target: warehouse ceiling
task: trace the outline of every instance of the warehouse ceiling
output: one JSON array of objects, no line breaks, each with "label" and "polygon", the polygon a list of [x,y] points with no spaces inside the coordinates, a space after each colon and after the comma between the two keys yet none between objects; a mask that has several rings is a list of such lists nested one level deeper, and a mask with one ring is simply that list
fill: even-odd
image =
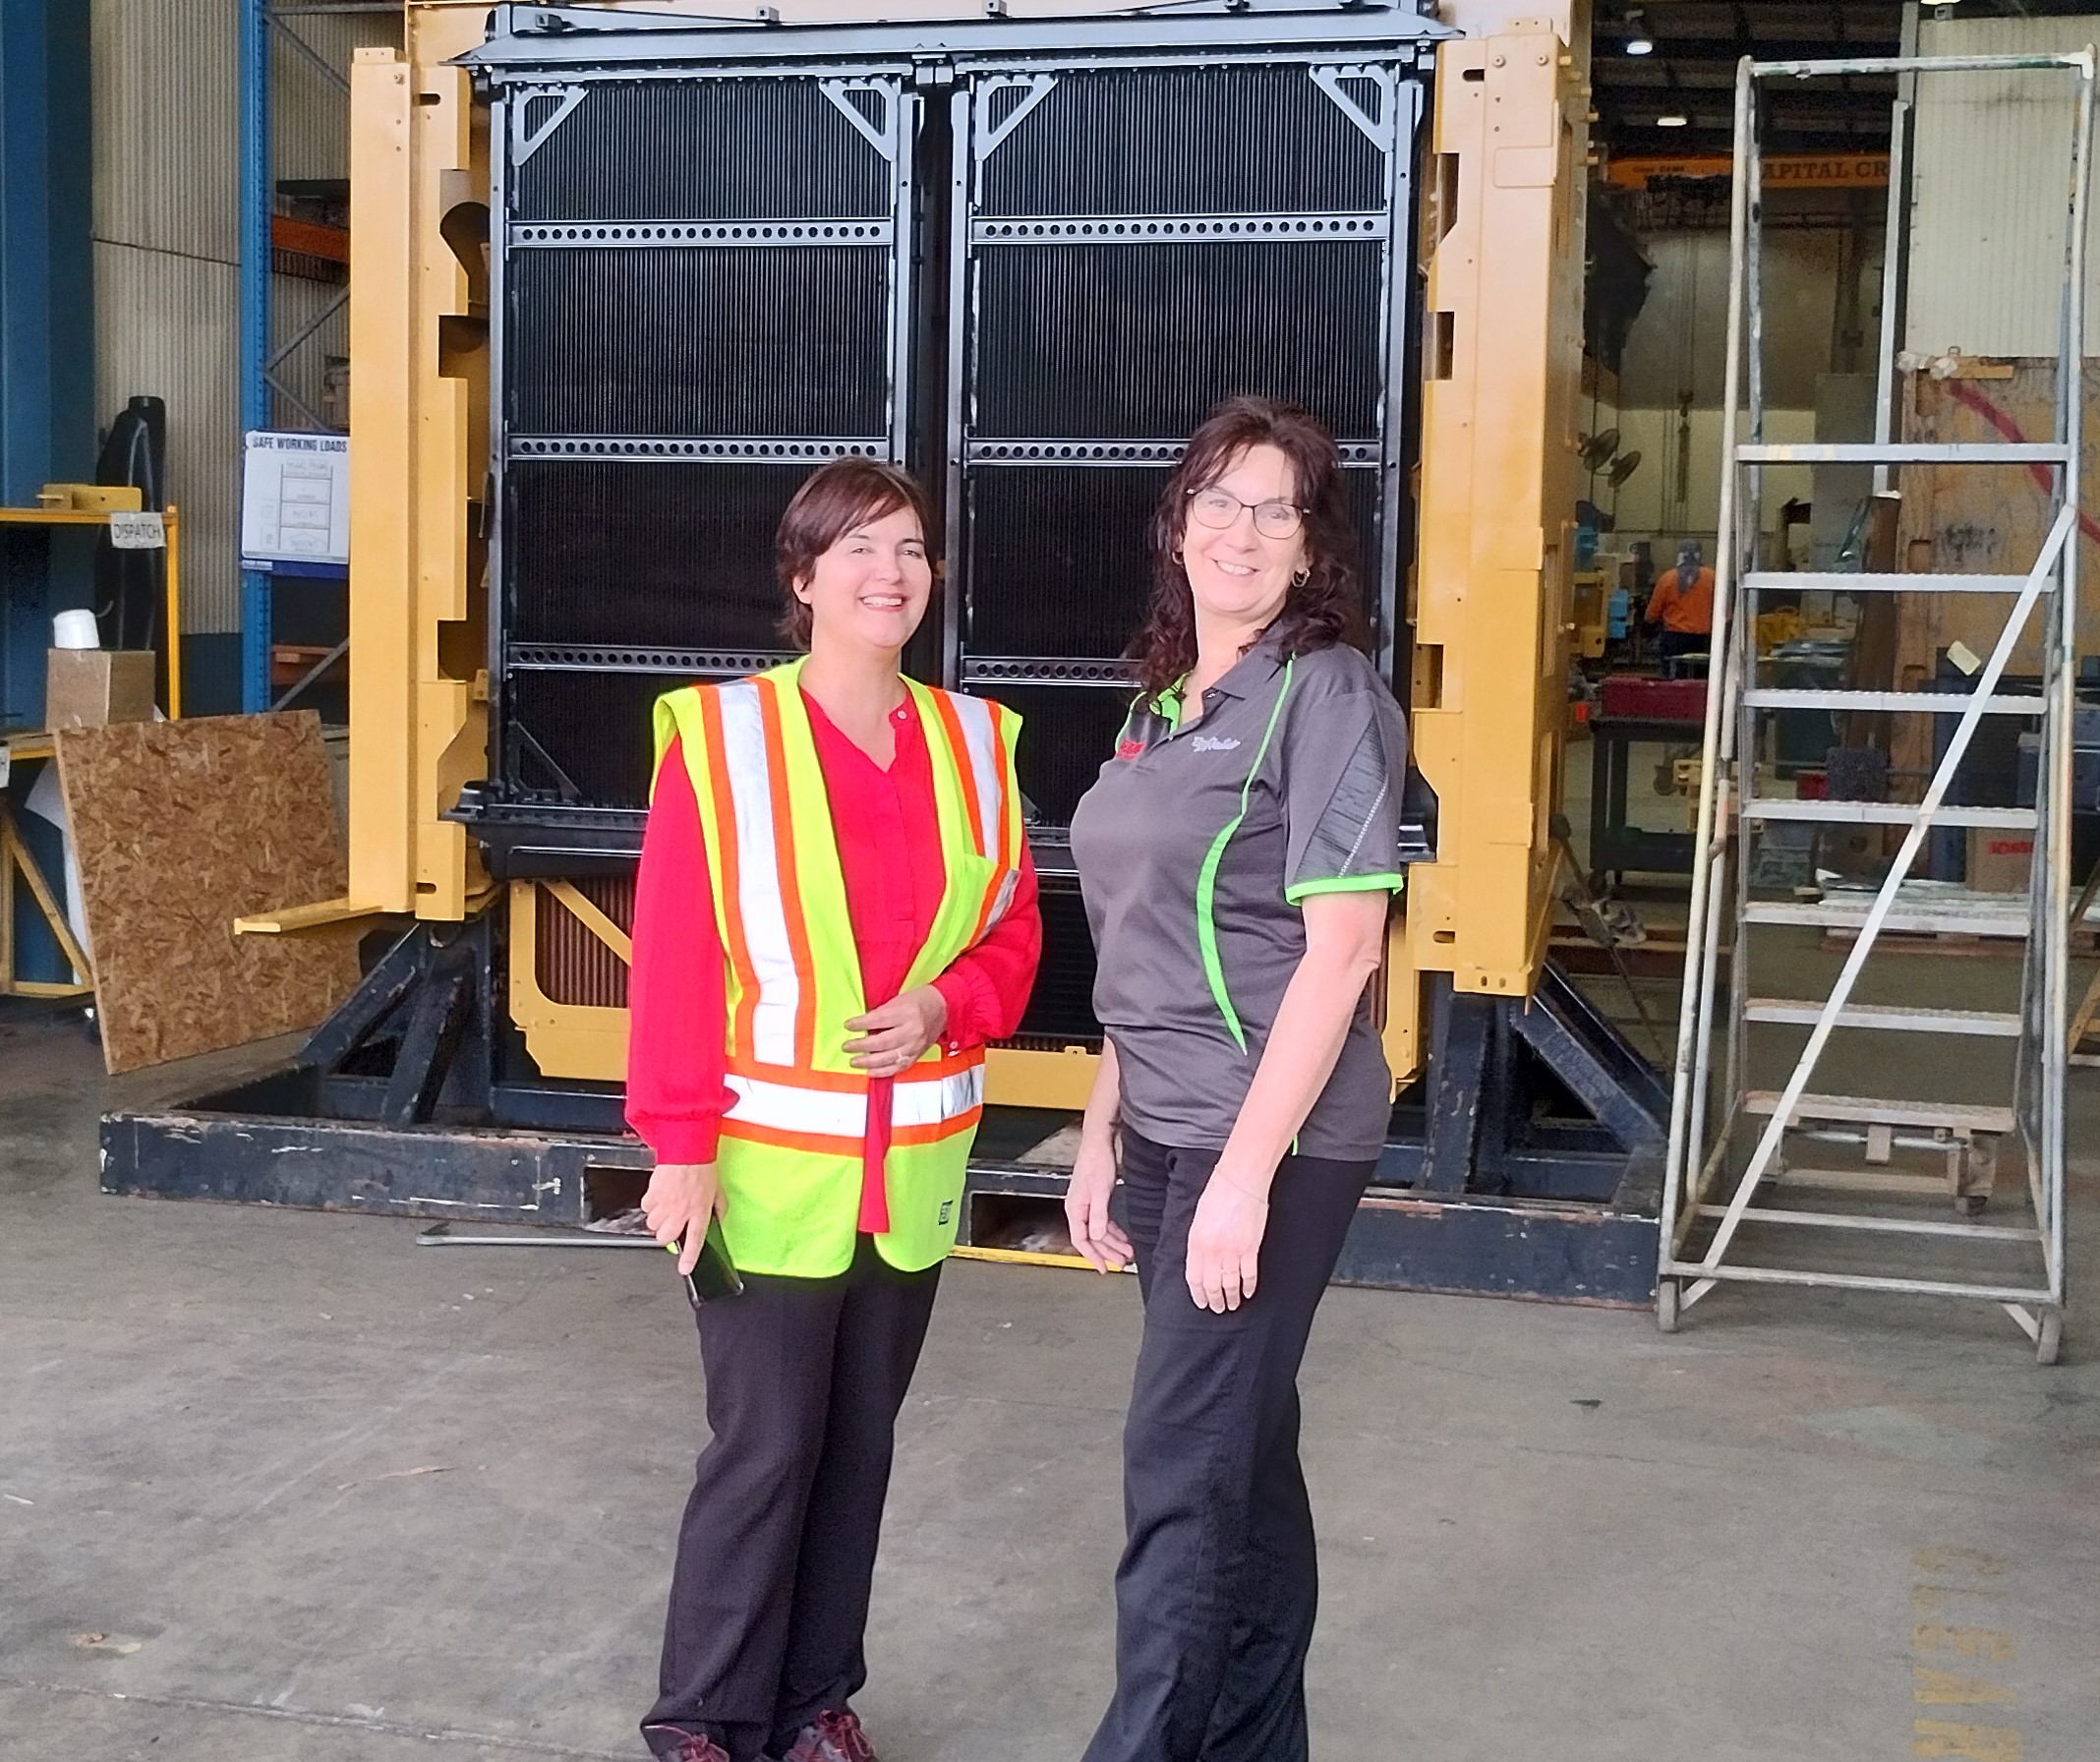
[{"label": "warehouse ceiling", "polygon": [[[1594,17],[1593,85],[1598,134],[1613,157],[1726,156],[1730,153],[1736,62],[1746,53],[1760,60],[1891,55],[1898,52],[1903,7],[1895,0],[1598,0]],[[1887,150],[1893,80],[1860,76],[1849,80],[1769,84],[1765,147],[1769,152],[1835,154]],[[1925,15],[1960,18],[2087,13],[2100,10],[2100,0],[1957,0],[1952,5],[1927,4]],[[1629,45],[1652,41],[1652,52],[1629,54]],[[1662,119],[1683,117],[1674,127]]]}]

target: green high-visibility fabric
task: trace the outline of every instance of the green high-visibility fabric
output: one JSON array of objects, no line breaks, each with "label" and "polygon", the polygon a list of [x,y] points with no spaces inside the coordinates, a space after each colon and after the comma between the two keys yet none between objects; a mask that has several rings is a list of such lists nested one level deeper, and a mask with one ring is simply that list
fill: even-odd
[{"label": "green high-visibility fabric", "polygon": [[[734,961],[727,961],[727,1046],[732,1069],[789,1087],[822,1077],[821,1090],[811,1087],[813,1111],[842,1088],[864,1099],[867,1079],[851,1066],[845,1022],[865,1007],[826,789],[799,684],[800,661],[731,686],[768,694],[776,715],[793,854],[793,884],[809,950],[808,983],[815,1010],[809,1066],[764,1060],[736,1037],[741,987]],[[742,1271],[823,1278],[847,1270],[857,1235],[864,1159],[857,1147],[836,1151],[762,1142],[731,1108],[719,1143],[717,1163],[728,1204],[723,1226],[729,1255]],[[978,851],[968,816],[966,776],[934,689],[906,680],[929,749],[947,884],[928,936],[906,977],[905,989],[931,982],[971,945],[991,901],[1019,864],[1019,790],[1012,768],[1020,718],[1002,710],[994,721],[1006,823],[984,829],[989,854]],[[725,687],[696,685],[667,694],[656,703],[655,739],[659,765],[675,735],[700,804],[712,895],[727,953],[740,907],[727,883],[727,862],[751,860],[732,823],[723,824],[717,790],[757,806],[778,799],[769,752],[756,773],[732,765],[708,724],[704,695]],[[885,1164],[890,1229],[875,1240],[885,1261],[904,1271],[922,1270],[943,1259],[954,1245],[973,1125],[925,1143],[893,1143]],[[942,1060],[938,1046],[922,1062]]]}]

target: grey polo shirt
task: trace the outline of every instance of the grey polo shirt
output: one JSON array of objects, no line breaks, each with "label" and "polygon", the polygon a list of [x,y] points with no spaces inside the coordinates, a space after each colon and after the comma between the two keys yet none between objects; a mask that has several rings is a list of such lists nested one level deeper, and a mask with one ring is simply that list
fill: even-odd
[{"label": "grey polo shirt", "polygon": [[[1264,638],[1207,691],[1199,720],[1184,724],[1173,696],[1134,708],[1112,756],[1076,809],[1071,838],[1098,961],[1093,1007],[1119,1056],[1123,1123],[1143,1137],[1176,1147],[1221,1149],[1238,1116],[1287,985],[1307,948],[1300,901],[1316,892],[1400,889],[1399,811],[1408,735],[1402,711],[1362,653],[1339,645],[1287,660]],[[1341,1160],[1374,1159],[1383,1144],[1390,1110],[1390,1078],[1366,995],[1331,1079],[1305,1123],[1296,1148],[1305,1155]]]}]

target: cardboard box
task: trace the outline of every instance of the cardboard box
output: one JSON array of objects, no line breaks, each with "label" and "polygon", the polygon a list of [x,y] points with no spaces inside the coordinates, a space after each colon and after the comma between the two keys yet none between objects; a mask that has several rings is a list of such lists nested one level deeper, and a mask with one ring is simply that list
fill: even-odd
[{"label": "cardboard box", "polygon": [[2033,850],[2033,835],[1998,829],[1972,828],[1969,836],[1966,884],[1972,890],[1995,893],[2024,892],[2028,885]]},{"label": "cardboard box", "polygon": [[153,721],[155,713],[155,654],[150,651],[125,651],[51,649],[47,653],[45,726],[48,731],[105,726],[113,723]]}]

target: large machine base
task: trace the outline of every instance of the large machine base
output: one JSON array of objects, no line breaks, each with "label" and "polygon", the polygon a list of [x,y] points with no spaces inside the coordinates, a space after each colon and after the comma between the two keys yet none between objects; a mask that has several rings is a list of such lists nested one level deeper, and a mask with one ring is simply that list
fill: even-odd
[{"label": "large machine base", "polygon": [[[102,1124],[102,1188],[112,1194],[212,1200],[573,1230],[634,1207],[646,1183],[651,1153],[623,1129],[619,1094],[603,1086],[497,1081],[502,1027],[492,1006],[487,921],[406,935],[292,1064],[160,1110],[113,1113]],[[1663,1092],[1653,1072],[1566,978],[1550,968],[1530,1001],[1443,992],[1436,1001],[1429,1076],[1396,1106],[1392,1137],[1349,1237],[1336,1277],[1345,1284],[1634,1307],[1651,1303],[1657,1259]],[[959,1244],[973,1254],[1055,1259],[1072,1116],[1043,1109],[988,1108],[969,1174]]]}]

